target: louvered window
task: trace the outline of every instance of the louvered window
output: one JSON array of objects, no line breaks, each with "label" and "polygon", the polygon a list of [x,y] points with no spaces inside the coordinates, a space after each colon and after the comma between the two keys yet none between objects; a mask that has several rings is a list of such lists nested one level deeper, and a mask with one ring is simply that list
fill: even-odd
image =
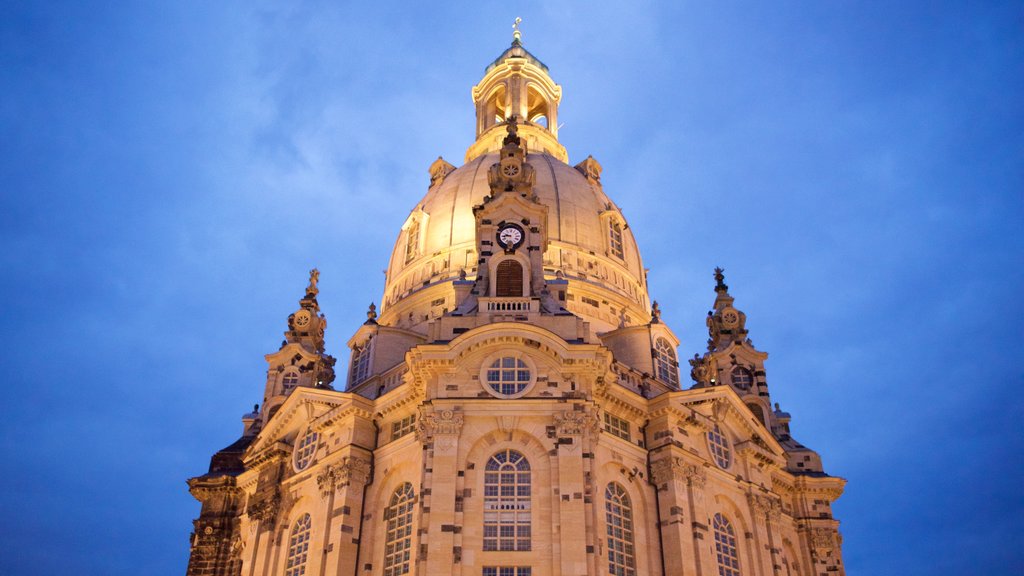
[{"label": "louvered window", "polygon": [[514,260],[506,260],[497,265],[496,276],[496,297],[523,297],[523,269],[521,264]]}]

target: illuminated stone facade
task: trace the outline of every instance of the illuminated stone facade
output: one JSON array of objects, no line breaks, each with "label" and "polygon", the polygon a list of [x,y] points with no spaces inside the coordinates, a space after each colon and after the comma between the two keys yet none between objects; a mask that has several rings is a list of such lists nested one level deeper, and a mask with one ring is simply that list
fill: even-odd
[{"label": "illuminated stone facade", "polygon": [[430,188],[403,225],[388,268],[380,316],[372,305],[367,320],[351,338],[346,383],[336,387],[333,358],[324,351],[325,320],[317,304],[318,275],[315,271],[278,351],[266,356],[268,368],[263,405],[244,417],[243,437],[213,457],[209,473],[189,480],[190,491],[203,505],[193,533],[188,575],[467,575],[480,576],[661,575],[805,576],[843,573],[841,539],[829,506],[842,492],[844,480],[824,474],[818,455],[789,437],[789,415],[770,405],[763,353],[755,348],[718,270],[706,352],[689,361],[691,384],[679,370],[678,340],[651,303],[639,250],[622,213],[601,187],[601,166],[591,157],[571,167],[557,137],[557,110],[562,90],[517,38],[473,89],[478,135],[460,169],[440,158],[430,166]]}]

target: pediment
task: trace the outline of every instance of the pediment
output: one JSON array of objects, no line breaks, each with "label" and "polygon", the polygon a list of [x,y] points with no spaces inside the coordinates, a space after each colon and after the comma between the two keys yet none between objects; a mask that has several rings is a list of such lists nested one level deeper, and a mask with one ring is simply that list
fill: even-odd
[{"label": "pediment", "polygon": [[298,343],[293,342],[287,344],[276,352],[265,355],[265,359],[272,368],[279,366],[299,365],[315,361],[320,357],[317,354],[308,350]]},{"label": "pediment", "polygon": [[737,449],[747,448],[753,451],[759,450],[765,452],[765,457],[785,463],[785,449],[762,423],[753,416],[741,398],[728,386],[721,385],[715,387],[695,389],[673,393],[681,407],[692,409],[698,416],[695,423],[704,427],[711,427],[716,422],[728,426],[735,436]]},{"label": "pediment", "polygon": [[295,435],[304,428],[311,425],[317,428],[325,428],[338,418],[352,411],[358,412],[368,418],[372,416],[372,402],[355,394],[300,386],[285,401],[246,451],[244,459],[247,463],[257,455],[281,442],[289,446],[293,444]]}]

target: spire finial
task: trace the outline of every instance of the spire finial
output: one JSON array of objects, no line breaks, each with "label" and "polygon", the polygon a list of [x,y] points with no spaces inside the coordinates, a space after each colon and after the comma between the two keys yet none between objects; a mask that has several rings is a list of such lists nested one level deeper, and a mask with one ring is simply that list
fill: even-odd
[{"label": "spire finial", "polygon": [[721,290],[728,290],[728,286],[724,282],[724,269],[720,267],[716,267],[714,277],[716,281],[716,291]]},{"label": "spire finial", "polygon": [[376,307],[374,303],[370,302],[367,313],[368,322],[375,322],[377,317]]},{"label": "spire finial", "polygon": [[655,299],[652,304],[651,314],[652,316],[652,323],[659,323],[660,321],[661,311],[658,303]]},{"label": "spire finial", "polygon": [[512,26],[513,30],[513,44],[521,44],[521,33],[519,29],[519,26],[522,21],[521,17],[516,17]]},{"label": "spire finial", "polygon": [[309,284],[306,290],[307,298],[311,297],[315,297],[318,293],[318,288],[319,272],[317,268],[315,268],[309,271],[310,277]]}]

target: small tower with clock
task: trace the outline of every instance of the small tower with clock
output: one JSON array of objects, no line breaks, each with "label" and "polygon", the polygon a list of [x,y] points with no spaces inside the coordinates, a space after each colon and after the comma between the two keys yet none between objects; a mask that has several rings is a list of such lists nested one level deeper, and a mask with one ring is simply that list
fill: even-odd
[{"label": "small tower with clock", "polygon": [[265,356],[268,368],[264,399],[263,419],[267,422],[294,389],[301,386],[330,389],[335,378],[334,367],[336,359],[325,352],[324,337],[327,322],[317,303],[319,272],[316,268],[310,271],[310,279],[303,298],[299,302],[299,309],[288,317],[288,330],[284,333],[285,339],[277,352]]},{"label": "small tower with clock", "polygon": [[523,305],[538,312],[544,285],[543,256],[548,244],[547,226],[548,206],[540,202],[534,193],[535,173],[533,166],[527,161],[527,149],[518,132],[517,118],[513,116],[505,125],[507,133],[499,153],[499,160],[490,167],[488,173],[489,195],[485,196],[482,203],[474,207],[477,235],[477,247],[480,258],[478,264],[477,296],[485,299],[484,308],[490,299],[530,299],[537,302],[536,307],[524,301]]}]

